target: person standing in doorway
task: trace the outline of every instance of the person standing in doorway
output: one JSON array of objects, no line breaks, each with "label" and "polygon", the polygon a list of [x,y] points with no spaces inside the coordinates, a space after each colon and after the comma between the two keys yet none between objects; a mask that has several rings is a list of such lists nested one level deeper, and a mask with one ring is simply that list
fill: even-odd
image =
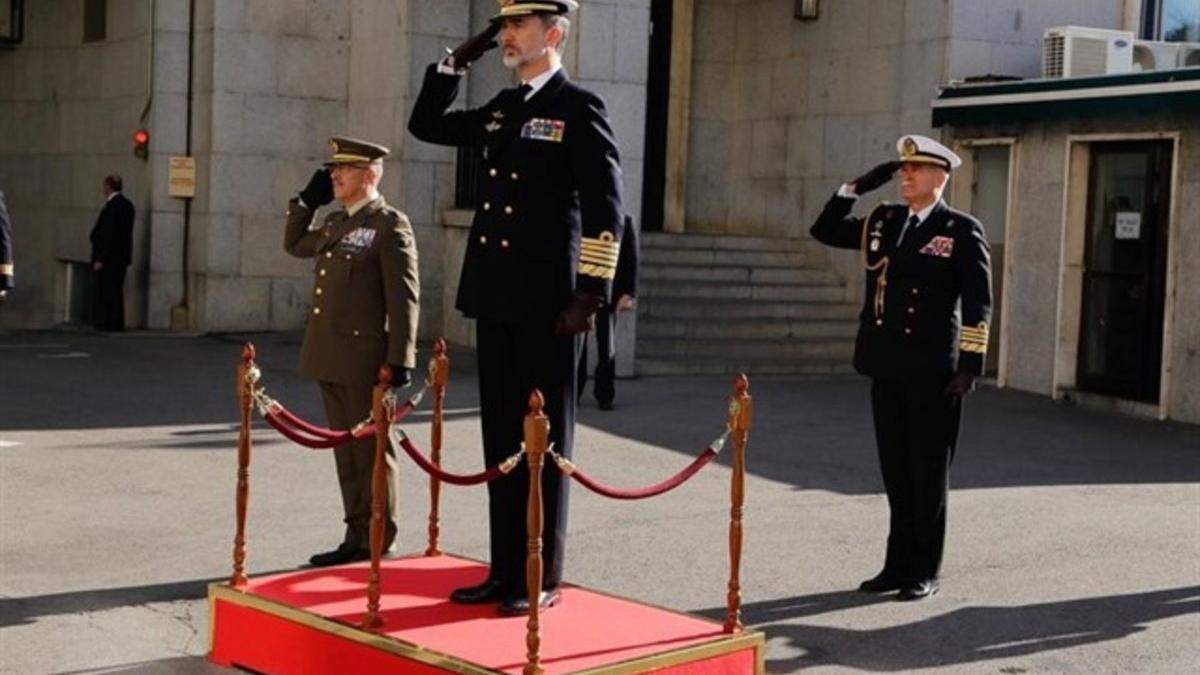
[{"label": "person standing in doorway", "polygon": [[[962,163],[957,154],[931,138],[913,134],[897,141],[898,157],[841,186],[810,229],[814,238],[830,246],[861,250],[866,269],[866,296],[857,337],[854,361],[857,372],[871,378],[871,401],[879,460],[890,510],[890,525],[883,571],[860,584],[861,591],[875,593],[898,591],[900,600],[925,599],[938,591],[945,536],[950,467],[956,448],[964,397],[973,390],[975,377],[982,375],[988,342],[992,299],[989,248],[982,224],[971,215],[948,207],[941,198],[951,171]],[[879,204],[865,219],[850,215],[856,198],[887,183],[899,170],[904,204]]]},{"label": "person standing in doorway", "polygon": [[116,332],[123,331],[125,327],[124,308],[124,285],[127,269],[132,260],[132,245],[135,210],[132,202],[123,195],[123,179],[118,174],[110,174],[104,179],[102,188],[106,201],[90,234],[90,240],[92,245],[91,264],[94,275],[94,324],[97,330]]},{"label": "person standing in doorway", "polygon": [[[568,459],[572,453],[576,400],[576,369],[583,334],[592,328],[595,311],[609,302],[623,225],[622,191],[619,155],[603,100],[568,80],[560,62],[570,25],[567,15],[579,6],[575,0],[528,1],[498,0],[502,8],[485,31],[469,39],[441,62],[429,65],[408,125],[414,137],[430,143],[472,148],[480,152],[479,197],[462,268],[456,306],[466,317],[475,319],[484,454],[487,465],[498,464],[521,447],[523,421],[533,389],[543,392],[554,450]],[[489,483],[491,565],[488,577],[480,584],[455,590],[450,599],[461,604],[499,602],[501,614],[526,614],[526,506],[529,472],[517,471]],[[549,607],[559,601],[566,533],[568,481],[556,470],[543,471],[545,575],[538,606]],[[516,74],[522,85],[504,91],[480,108],[449,112],[467,67],[495,44],[498,35],[504,64]]]}]

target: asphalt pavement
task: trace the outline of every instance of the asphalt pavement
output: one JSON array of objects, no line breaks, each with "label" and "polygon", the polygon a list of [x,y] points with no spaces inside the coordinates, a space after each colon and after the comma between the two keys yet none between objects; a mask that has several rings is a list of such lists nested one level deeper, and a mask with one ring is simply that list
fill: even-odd
[{"label": "asphalt pavement", "polygon": [[[1102,673],[1200,673],[1200,428],[1084,410],[1029,393],[983,388],[967,400],[963,434],[953,468],[947,551],[941,592],[927,601],[905,603],[856,592],[857,583],[879,571],[888,516],[876,462],[865,379],[756,378],[750,383],[756,411],[749,441],[743,593],[745,622],[767,636],[767,672]],[[267,392],[307,419],[322,422],[317,388],[294,373],[299,341],[297,334],[202,335],[11,332],[0,336],[0,673],[224,673],[204,660],[210,639],[206,584],[229,576],[234,525],[237,413],[233,375],[243,341],[256,344]],[[637,502],[611,501],[573,486],[567,561],[568,581],[715,618],[723,616],[728,567],[730,456],[725,453],[688,483],[663,497]],[[616,410],[599,411],[589,395],[580,411],[574,458],[588,473],[612,485],[631,487],[656,482],[682,468],[722,430],[732,383],[727,377],[619,380]],[[340,507],[332,459],[327,452],[300,449],[260,423],[255,430],[247,563],[250,574],[292,569],[341,538]],[[477,399],[470,351],[453,350],[444,464],[453,471],[482,469]],[[471,557],[487,558],[485,490],[447,486],[442,491],[442,548]],[[425,477],[402,457],[399,492],[404,519],[399,548],[415,553],[424,549],[428,497]],[[412,416],[411,435],[426,443],[429,403]]]}]

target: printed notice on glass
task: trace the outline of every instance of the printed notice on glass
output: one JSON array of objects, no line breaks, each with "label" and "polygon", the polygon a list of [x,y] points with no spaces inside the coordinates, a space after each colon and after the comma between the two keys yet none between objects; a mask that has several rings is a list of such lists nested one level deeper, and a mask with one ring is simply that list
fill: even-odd
[{"label": "printed notice on glass", "polygon": [[185,156],[171,156],[169,160],[168,193],[170,197],[187,198],[194,198],[196,187],[196,171],[194,158]]},{"label": "printed notice on glass", "polygon": [[1135,240],[1140,239],[1140,235],[1142,215],[1140,212],[1117,212],[1115,223],[1115,240]]}]

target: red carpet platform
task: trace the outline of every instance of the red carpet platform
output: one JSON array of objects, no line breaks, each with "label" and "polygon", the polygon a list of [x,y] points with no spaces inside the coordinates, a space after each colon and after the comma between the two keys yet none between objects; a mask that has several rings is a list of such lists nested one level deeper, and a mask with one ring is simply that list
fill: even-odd
[{"label": "red carpet platform", "polygon": [[[381,631],[373,633],[357,628],[365,613],[369,563],[298,571],[252,579],[243,590],[213,583],[209,592],[212,620],[212,662],[267,673],[521,673],[526,661],[526,617],[499,618],[495,605],[461,606],[447,601],[452,588],[482,582],[488,569],[481,563],[446,555],[435,557],[413,557],[382,561]],[[568,585],[563,590],[563,603],[541,614],[541,661],[546,673],[599,673],[742,674],[763,672],[763,637],[761,633],[724,634],[720,623]]]}]

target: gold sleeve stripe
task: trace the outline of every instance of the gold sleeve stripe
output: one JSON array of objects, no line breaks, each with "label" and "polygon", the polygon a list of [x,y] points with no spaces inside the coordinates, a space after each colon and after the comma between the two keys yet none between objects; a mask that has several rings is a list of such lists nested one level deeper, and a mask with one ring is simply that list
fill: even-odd
[{"label": "gold sleeve stripe", "polygon": [[606,264],[616,265],[618,261],[618,256],[615,255],[603,254],[587,251],[583,251],[581,254],[581,259],[588,260],[594,262]]},{"label": "gold sleeve stripe", "polygon": [[0,275],[10,276],[14,276],[14,265],[10,263],[8,264],[0,264]]},{"label": "gold sleeve stripe", "polygon": [[589,264],[581,264],[579,267],[579,274],[604,279],[613,279],[615,276],[615,268],[607,266],[600,266]]},{"label": "gold sleeve stripe", "polygon": [[581,249],[587,251],[593,251],[607,253],[615,255],[619,252],[619,245],[615,242],[594,242],[585,239],[581,243]]},{"label": "gold sleeve stripe", "polygon": [[965,343],[965,342],[960,345],[960,350],[964,352],[983,354],[985,354],[987,350],[986,344],[982,344]]}]

